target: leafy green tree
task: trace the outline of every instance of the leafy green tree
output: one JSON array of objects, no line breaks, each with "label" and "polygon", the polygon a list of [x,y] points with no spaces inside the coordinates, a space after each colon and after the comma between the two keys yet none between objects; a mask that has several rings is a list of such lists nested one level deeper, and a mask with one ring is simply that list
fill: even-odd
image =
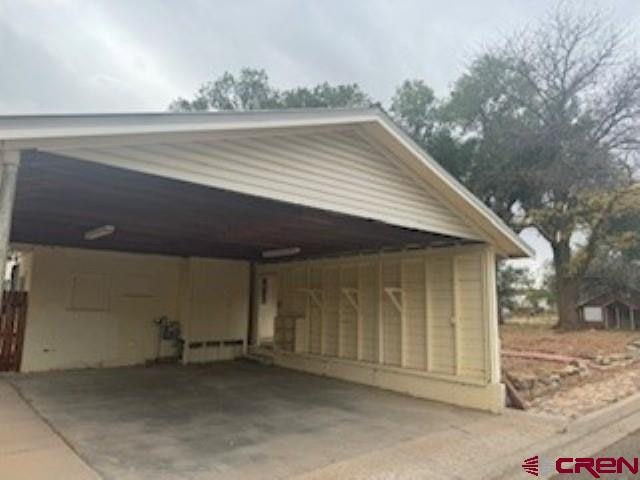
[{"label": "leafy green tree", "polygon": [[180,98],[173,101],[169,108],[173,111],[210,111],[233,110],[239,111],[269,109],[296,108],[323,108],[356,107],[369,106],[371,102],[370,98],[360,88],[357,84],[337,85],[331,85],[326,82],[311,88],[305,87],[298,87],[286,90],[278,90],[270,85],[267,73],[262,69],[243,68],[237,77],[228,71],[215,80],[203,84],[191,100]]},{"label": "leafy green tree", "polygon": [[499,308],[499,317],[500,323],[503,323],[503,313],[507,311],[511,312],[515,310],[519,307],[518,298],[522,296],[532,289],[534,282],[529,270],[524,267],[516,267],[504,262],[498,265],[497,276],[497,288]]},{"label": "leafy green tree", "polygon": [[280,95],[280,108],[335,108],[358,107],[366,107],[371,105],[371,100],[367,94],[363,92],[357,84],[349,84],[332,86],[326,82],[311,88],[305,87],[299,87],[282,91]]},{"label": "leafy green tree", "polygon": [[640,291],[640,213],[636,208],[630,211],[625,209],[625,214],[616,216],[610,220],[609,237],[598,246],[594,258],[586,272],[583,293],[587,296],[605,293],[623,293],[632,290]]},{"label": "leafy green tree", "polygon": [[421,80],[406,80],[396,90],[391,103],[390,112],[395,121],[406,130],[413,140],[427,151],[453,175],[464,181],[465,174],[469,169],[474,147],[475,140],[463,141],[453,133],[452,126],[447,121],[432,89]]},{"label": "leafy green tree", "polygon": [[599,13],[582,13],[562,6],[538,27],[509,38],[501,45],[480,56],[456,83],[449,102],[443,109],[450,120],[459,124],[465,138],[475,139],[472,163],[465,175],[466,183],[491,207],[517,230],[533,226],[552,245],[560,326],[566,328],[576,327],[578,320],[576,307],[580,285],[600,248],[610,248],[622,239],[638,233],[625,227],[622,220],[640,207],[640,196],[633,184],[638,151],[640,127],[640,66],[630,54],[621,33]]}]

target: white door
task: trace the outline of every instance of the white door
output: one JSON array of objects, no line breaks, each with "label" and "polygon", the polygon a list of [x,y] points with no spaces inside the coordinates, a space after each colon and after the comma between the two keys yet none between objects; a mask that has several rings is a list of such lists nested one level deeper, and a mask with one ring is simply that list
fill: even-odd
[{"label": "white door", "polygon": [[273,274],[258,276],[258,345],[272,343],[274,334],[274,328],[275,318],[277,314],[278,283],[277,275]]}]

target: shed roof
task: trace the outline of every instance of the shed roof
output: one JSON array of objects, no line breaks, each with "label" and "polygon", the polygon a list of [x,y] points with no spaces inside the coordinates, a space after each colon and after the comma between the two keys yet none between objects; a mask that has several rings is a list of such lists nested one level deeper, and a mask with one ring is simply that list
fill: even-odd
[{"label": "shed roof", "polygon": [[494,213],[414,142],[379,108],[365,109],[330,109],[195,113],[148,113],[0,116],[0,150],[31,149],[40,150],[101,146],[134,141],[142,142],[159,141],[164,142],[221,135],[226,138],[234,135],[296,131],[308,128],[317,131],[339,127],[357,127],[369,141],[391,152],[419,181],[424,182],[479,231],[502,254],[513,257],[531,256],[533,252],[530,247]]},{"label": "shed roof", "polygon": [[624,304],[630,307],[640,308],[640,291],[629,287],[626,291],[622,291],[614,293],[601,293],[597,295],[594,295],[585,299],[579,303],[579,307],[598,306],[606,306],[616,302]]}]

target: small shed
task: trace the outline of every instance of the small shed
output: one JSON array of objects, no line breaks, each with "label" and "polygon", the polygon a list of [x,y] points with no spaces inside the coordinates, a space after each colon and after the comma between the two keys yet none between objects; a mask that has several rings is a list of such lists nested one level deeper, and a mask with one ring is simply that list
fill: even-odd
[{"label": "small shed", "polygon": [[630,290],[626,292],[613,293],[604,293],[591,297],[579,304],[579,314],[582,321],[586,324],[597,326],[607,329],[619,329],[640,330],[640,292],[634,290]]}]

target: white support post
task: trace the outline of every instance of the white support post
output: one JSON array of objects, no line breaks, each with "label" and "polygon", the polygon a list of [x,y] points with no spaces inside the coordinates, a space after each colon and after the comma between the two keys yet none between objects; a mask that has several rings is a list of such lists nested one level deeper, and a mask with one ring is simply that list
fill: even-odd
[{"label": "white support post", "polygon": [[454,367],[455,375],[460,375],[460,359],[459,326],[458,316],[460,312],[459,301],[459,294],[456,256],[453,256],[451,262],[452,284],[452,313],[451,322],[453,330],[454,358]]},{"label": "white support post", "polygon": [[431,342],[431,294],[429,274],[428,259],[426,256],[424,259],[424,283],[425,287],[424,298],[425,303],[424,307],[425,321],[425,371],[431,371],[432,360],[431,357],[432,353]]},{"label": "white support post", "polygon": [[382,262],[381,258],[378,258],[378,276],[377,274],[378,282],[378,354],[378,362],[382,365],[384,362],[384,324],[383,301],[383,297],[384,293],[383,288]]},{"label": "white support post", "polygon": [[[344,356],[343,335],[343,312],[342,314],[343,306],[343,295],[339,293],[338,304],[338,310],[337,335],[337,355],[340,359]],[[339,292],[340,292],[342,288],[343,278],[343,267],[338,267],[338,282]]]},{"label": "white support post", "polygon": [[184,340],[183,350],[181,362],[185,365],[190,362],[190,350],[189,346],[191,337],[191,316],[192,294],[191,261],[188,257],[181,260],[179,275],[180,282],[179,287],[178,312],[178,319],[182,327]]},{"label": "white support post", "polygon": [[630,308],[631,324],[631,328],[632,330],[636,330],[636,309],[632,307]]},{"label": "white support post", "polygon": [[[311,298],[306,294],[305,303],[305,315],[306,319],[305,322],[307,327],[306,330],[305,346],[306,352],[304,353],[311,353],[311,315]],[[306,281],[305,283],[307,288],[310,287],[310,269],[308,263],[305,267],[305,275]]]},{"label": "white support post", "polygon": [[[323,308],[321,308],[320,317],[321,326],[320,331],[320,354],[324,356],[326,353],[326,342],[325,338],[326,332],[326,328],[327,317],[325,312],[326,310],[323,305]],[[325,268],[326,267],[322,266],[320,272],[321,279],[320,279],[322,298],[324,305],[324,292],[327,287],[325,284]]]},{"label": "white support post", "polygon": [[[0,166],[1,170],[0,187],[0,273],[3,286],[7,259],[9,252],[10,233],[17,178],[18,169],[20,161],[20,150],[0,150]],[[0,297],[0,307],[1,305],[1,295]]]},{"label": "white support post", "polygon": [[362,269],[365,268],[361,264],[357,266],[358,273],[357,274],[357,279],[356,300],[358,305],[357,314],[356,337],[356,357],[359,361],[363,359],[363,350],[364,336],[363,338],[364,330],[363,319],[360,302],[363,297],[361,293],[363,284],[364,283],[362,277],[363,276]]},{"label": "white support post", "polygon": [[487,339],[486,340],[487,364],[487,375],[489,383],[499,383],[501,380],[501,367],[500,363],[501,351],[498,321],[498,307],[496,276],[496,259],[495,252],[488,246],[482,258],[482,263],[484,286],[483,290],[484,294],[484,320],[486,324]]},{"label": "white support post", "polygon": [[[408,333],[406,313],[404,308],[404,294],[405,280],[404,282],[405,274],[405,262],[400,260],[400,285],[401,285],[399,297],[400,325],[400,342],[401,364],[402,368],[408,366],[408,341],[407,337]],[[395,307],[399,307],[397,303]]]},{"label": "white support post", "polygon": [[618,306],[615,307],[616,326],[617,330],[621,329],[621,319],[620,310]]}]

